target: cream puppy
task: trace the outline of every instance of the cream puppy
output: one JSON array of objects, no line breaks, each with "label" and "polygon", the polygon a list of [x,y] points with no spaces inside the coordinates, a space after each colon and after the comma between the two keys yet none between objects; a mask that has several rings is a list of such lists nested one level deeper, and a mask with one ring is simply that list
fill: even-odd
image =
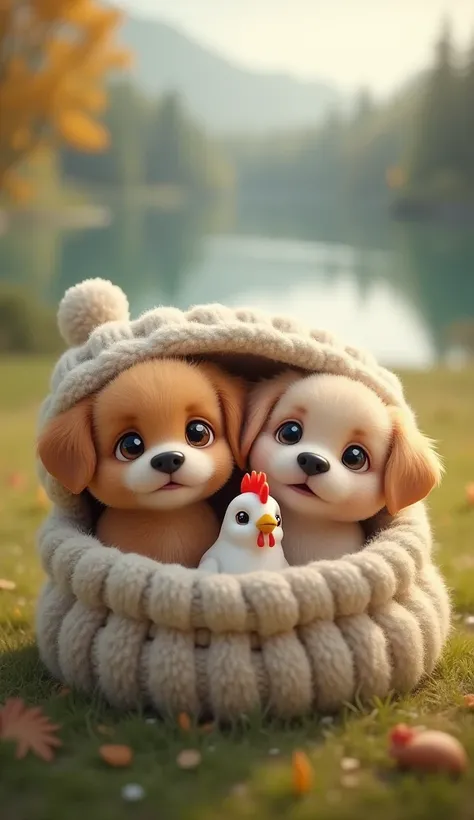
[{"label": "cream puppy", "polygon": [[347,377],[322,374],[303,377],[296,372],[288,372],[257,386],[252,393],[242,444],[243,456],[250,457],[251,469],[266,472],[274,496],[280,504],[285,525],[284,550],[290,564],[303,564],[313,560],[335,558],[361,550],[365,539],[361,523],[386,507],[391,515],[424,498],[440,480],[442,468],[429,440],[422,435],[407,414],[397,408],[386,406],[374,392],[362,384]]}]

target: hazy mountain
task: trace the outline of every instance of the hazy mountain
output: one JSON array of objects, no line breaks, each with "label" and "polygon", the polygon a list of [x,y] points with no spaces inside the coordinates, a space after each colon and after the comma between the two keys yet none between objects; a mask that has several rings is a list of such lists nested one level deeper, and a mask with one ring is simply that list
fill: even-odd
[{"label": "hazy mountain", "polygon": [[178,92],[186,102],[190,111],[214,132],[257,132],[313,125],[327,110],[340,102],[340,97],[336,89],[323,82],[304,82],[289,76],[249,71],[206,49],[180,31],[159,21],[129,17],[122,29],[121,40],[134,51],[135,58],[134,75],[143,89],[152,93],[173,90]]}]

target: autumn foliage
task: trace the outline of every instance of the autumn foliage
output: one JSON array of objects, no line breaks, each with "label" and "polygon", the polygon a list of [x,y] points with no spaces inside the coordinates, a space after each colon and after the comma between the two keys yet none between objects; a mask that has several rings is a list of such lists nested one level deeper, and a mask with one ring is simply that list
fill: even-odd
[{"label": "autumn foliage", "polygon": [[37,150],[63,142],[80,151],[95,152],[108,148],[109,134],[97,119],[107,105],[104,82],[109,71],[124,67],[128,62],[128,53],[114,43],[116,30],[121,21],[121,14],[115,9],[103,6],[95,0],[0,0],[0,191],[5,190],[20,200],[24,186],[16,172],[20,164]]}]

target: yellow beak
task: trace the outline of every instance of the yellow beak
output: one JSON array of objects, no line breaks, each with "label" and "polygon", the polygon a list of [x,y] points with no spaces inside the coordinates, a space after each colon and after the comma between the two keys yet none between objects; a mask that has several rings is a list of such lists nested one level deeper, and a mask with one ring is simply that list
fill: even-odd
[{"label": "yellow beak", "polygon": [[272,515],[268,514],[264,514],[257,520],[256,525],[257,529],[264,534],[268,534],[272,533],[274,529],[278,526],[278,522],[276,520]]}]

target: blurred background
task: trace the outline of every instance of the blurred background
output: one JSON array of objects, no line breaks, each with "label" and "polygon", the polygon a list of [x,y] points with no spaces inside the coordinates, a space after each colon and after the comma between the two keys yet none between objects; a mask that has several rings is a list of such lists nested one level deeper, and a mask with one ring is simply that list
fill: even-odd
[{"label": "blurred background", "polygon": [[85,277],[104,276],[125,288],[134,315],[156,304],[187,305],[215,301],[295,314],[303,321],[335,331],[351,343],[368,347],[385,363],[400,368],[462,367],[474,357],[474,6],[467,0],[292,0],[122,0],[120,8],[94,0],[0,0],[0,353],[53,353],[60,348],[53,315],[64,290]]}]

